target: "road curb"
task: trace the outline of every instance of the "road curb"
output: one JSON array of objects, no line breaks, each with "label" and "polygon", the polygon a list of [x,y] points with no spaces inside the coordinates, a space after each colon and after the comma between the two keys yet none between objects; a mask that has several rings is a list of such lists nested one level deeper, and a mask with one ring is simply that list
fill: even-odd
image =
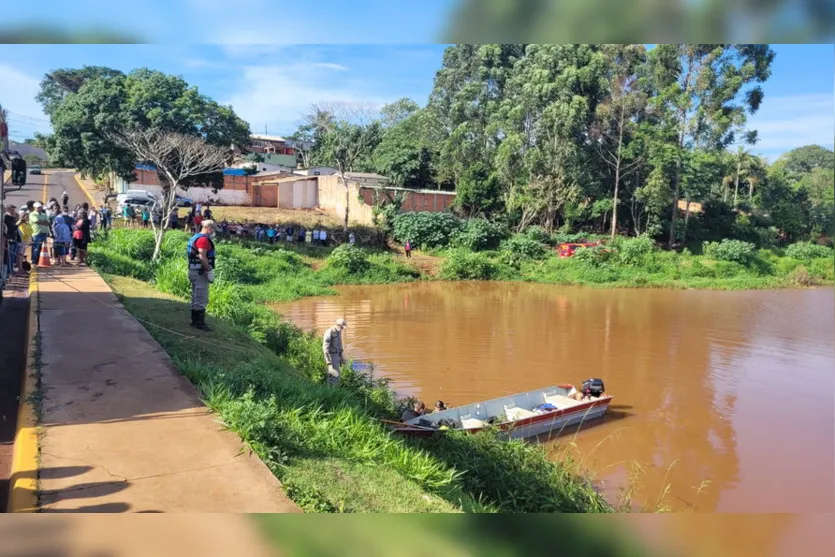
[{"label": "road curb", "polygon": [[39,312],[37,273],[34,268],[30,276],[29,297],[29,309],[27,323],[27,340],[26,344],[27,356],[21,390],[18,419],[12,459],[7,508],[7,512],[38,512],[38,483],[39,443],[35,410],[31,397],[37,390],[37,377],[39,360],[36,356],[36,338],[39,331],[38,310]]},{"label": "road curb", "polygon": [[80,179],[78,174],[73,174],[73,177],[80,188],[84,193],[88,199],[91,207],[96,206],[96,203],[93,197],[84,185]]}]

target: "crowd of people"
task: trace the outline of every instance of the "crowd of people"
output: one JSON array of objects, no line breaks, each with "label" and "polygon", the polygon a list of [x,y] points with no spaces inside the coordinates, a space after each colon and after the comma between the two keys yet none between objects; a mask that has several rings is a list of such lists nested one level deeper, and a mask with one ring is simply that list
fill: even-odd
[{"label": "crowd of people", "polygon": [[81,265],[86,265],[88,244],[93,241],[98,231],[106,231],[112,226],[112,216],[108,207],[97,208],[85,202],[69,208],[69,195],[64,191],[59,202],[57,198],[52,198],[45,204],[32,200],[20,207],[8,204],[4,218],[4,237],[7,241],[6,258],[5,264],[9,275],[27,271],[38,261],[42,246],[47,243],[50,256],[58,266],[68,266],[72,260]]}]

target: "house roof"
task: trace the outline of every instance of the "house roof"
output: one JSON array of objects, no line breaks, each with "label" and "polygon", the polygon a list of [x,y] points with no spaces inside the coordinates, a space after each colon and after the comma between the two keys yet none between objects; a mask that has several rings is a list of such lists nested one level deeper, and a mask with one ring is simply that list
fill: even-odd
[{"label": "house roof", "polygon": [[276,136],[260,134],[251,134],[250,138],[255,139],[267,141],[286,142],[285,138],[280,136]]},{"label": "house roof", "polygon": [[348,172],[346,172],[345,175],[346,177],[356,179],[367,179],[384,180],[388,181],[392,180],[388,177],[375,173]]}]

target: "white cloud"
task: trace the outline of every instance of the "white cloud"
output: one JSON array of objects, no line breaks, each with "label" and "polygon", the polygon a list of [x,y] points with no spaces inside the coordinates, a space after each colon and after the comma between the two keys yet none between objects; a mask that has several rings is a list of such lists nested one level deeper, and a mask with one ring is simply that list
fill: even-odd
[{"label": "white cloud", "polygon": [[338,71],[347,71],[349,68],[343,65],[338,64],[334,63],[314,63],[313,66],[315,67],[335,70]]},{"label": "white cloud", "polygon": [[812,144],[832,146],[835,132],[835,97],[831,94],[800,94],[791,96],[765,98],[761,108],[756,114],[749,118],[749,127],[758,131],[760,140],[752,149],[774,158],[778,155],[800,146]]},{"label": "white cloud", "polygon": [[264,125],[268,125],[269,133],[290,133],[296,129],[313,103],[328,102],[367,103],[381,105],[394,99],[382,98],[374,93],[372,83],[356,79],[335,79],[332,73],[317,71],[315,65],[301,62],[286,65],[264,66],[247,66],[243,68],[243,75],[236,92],[224,100],[222,104],[231,104],[237,114],[249,122],[254,131],[263,131]]}]

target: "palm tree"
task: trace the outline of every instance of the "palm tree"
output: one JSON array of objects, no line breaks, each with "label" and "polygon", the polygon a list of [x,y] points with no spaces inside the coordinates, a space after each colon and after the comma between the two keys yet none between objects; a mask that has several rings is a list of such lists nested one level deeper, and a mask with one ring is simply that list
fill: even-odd
[{"label": "palm tree", "polygon": [[740,181],[744,184],[748,181],[749,189],[749,199],[752,197],[754,184],[749,179],[759,164],[759,159],[751,154],[748,150],[740,146],[735,154],[733,154],[730,163],[729,173],[723,180],[723,201],[727,203],[728,187],[732,182],[734,185],[734,197],[733,204],[734,208],[738,208],[738,198]]}]

